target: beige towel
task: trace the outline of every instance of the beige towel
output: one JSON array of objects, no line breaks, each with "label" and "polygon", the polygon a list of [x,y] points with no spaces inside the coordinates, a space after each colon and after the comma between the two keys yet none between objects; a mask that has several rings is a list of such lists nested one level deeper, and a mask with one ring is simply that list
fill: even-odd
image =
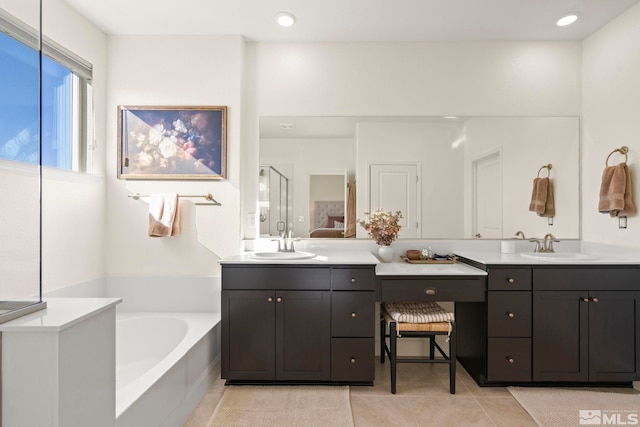
[{"label": "beige towel", "polygon": [[549,182],[549,178],[535,178],[533,182],[533,187],[530,205],[529,208],[530,211],[540,214],[544,213],[547,200]]},{"label": "beige towel", "polygon": [[548,179],[547,195],[545,203],[543,212],[537,214],[541,217],[554,217],[555,215],[554,190],[553,192],[553,180],[546,178],[544,179]]},{"label": "beige towel", "polygon": [[351,183],[348,188],[347,213],[345,220],[346,220],[344,237],[347,238],[356,237],[356,183]]},{"label": "beige towel", "polygon": [[178,195],[174,193],[170,194],[155,194],[150,196],[149,205],[149,237],[159,237],[178,236],[180,232],[179,220]]},{"label": "beige towel", "polygon": [[620,216],[628,216],[636,213],[636,208],[633,199],[633,194],[631,182],[631,174],[625,162],[614,166],[607,166],[603,171],[598,210],[602,213],[609,213],[611,217]]}]

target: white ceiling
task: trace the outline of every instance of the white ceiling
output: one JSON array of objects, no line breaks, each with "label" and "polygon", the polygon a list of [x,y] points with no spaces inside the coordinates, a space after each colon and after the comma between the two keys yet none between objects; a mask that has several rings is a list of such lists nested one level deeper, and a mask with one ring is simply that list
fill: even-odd
[{"label": "white ceiling", "polygon": [[[177,0],[64,0],[108,34],[124,34],[173,35],[182,34],[241,35],[250,41],[273,42],[386,42],[453,41],[486,40],[582,40],[640,0]],[[279,27],[275,22],[274,15],[283,9],[297,16],[297,24],[289,28]],[[570,11],[579,12],[580,20],[567,28],[556,27],[555,22],[562,15]]]}]

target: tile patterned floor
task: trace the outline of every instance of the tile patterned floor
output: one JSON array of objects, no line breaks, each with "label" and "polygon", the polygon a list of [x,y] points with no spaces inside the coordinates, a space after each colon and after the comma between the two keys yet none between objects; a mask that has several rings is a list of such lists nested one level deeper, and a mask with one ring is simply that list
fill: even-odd
[{"label": "tile patterned floor", "polygon": [[[356,427],[429,426],[483,426],[536,427],[535,423],[526,412],[504,387],[479,387],[462,367],[458,365],[455,396],[449,393],[448,367],[443,364],[398,364],[397,395],[391,395],[388,363],[383,365],[376,361],[376,378],[374,386],[352,386],[350,390],[351,404]],[[224,381],[217,378],[184,427],[207,427],[213,412],[224,390]]]}]

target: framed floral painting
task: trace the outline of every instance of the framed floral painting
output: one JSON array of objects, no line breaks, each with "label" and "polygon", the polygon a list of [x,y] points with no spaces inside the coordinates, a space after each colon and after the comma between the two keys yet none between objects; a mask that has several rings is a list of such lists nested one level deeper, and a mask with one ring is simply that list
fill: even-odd
[{"label": "framed floral painting", "polygon": [[123,179],[154,180],[206,180],[226,178],[226,106],[208,107],[167,107],[145,106],[118,106],[118,178]]}]

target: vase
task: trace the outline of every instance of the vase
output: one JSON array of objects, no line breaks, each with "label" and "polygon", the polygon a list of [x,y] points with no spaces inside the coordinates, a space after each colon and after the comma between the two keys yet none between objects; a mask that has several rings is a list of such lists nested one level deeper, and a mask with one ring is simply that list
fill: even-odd
[{"label": "vase", "polygon": [[378,255],[380,259],[384,262],[392,262],[394,257],[394,248],[391,246],[380,245],[378,249]]}]

